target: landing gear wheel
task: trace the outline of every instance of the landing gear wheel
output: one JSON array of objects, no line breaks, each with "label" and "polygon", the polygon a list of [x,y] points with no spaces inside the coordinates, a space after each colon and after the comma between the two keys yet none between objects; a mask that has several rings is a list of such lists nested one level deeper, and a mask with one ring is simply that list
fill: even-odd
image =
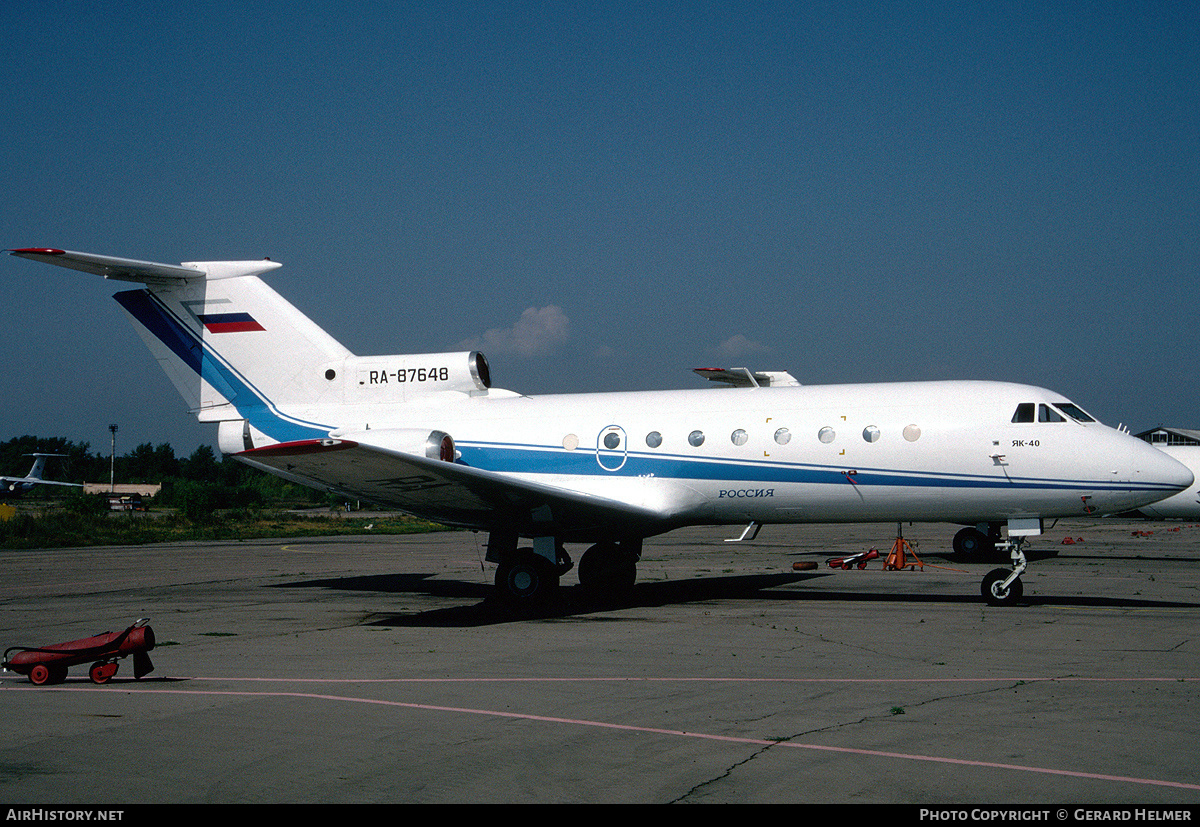
[{"label": "landing gear wheel", "polygon": [[955,553],[960,559],[978,559],[994,551],[994,545],[986,534],[973,527],[966,527],[956,533],[953,539],[952,546]]},{"label": "landing gear wheel", "polygon": [[636,556],[613,543],[597,543],[588,549],[579,561],[578,574],[580,584],[590,592],[614,596],[626,595],[632,589],[636,579]]},{"label": "landing gear wheel", "polygon": [[981,584],[981,593],[988,605],[999,606],[1013,605],[1020,600],[1023,594],[1023,588],[1022,581],[1018,578],[1012,581],[1007,588],[1002,587],[1003,582],[1013,573],[1008,569],[995,569],[987,574]]},{"label": "landing gear wheel", "polygon": [[554,566],[547,560],[530,549],[521,549],[507,557],[499,565],[496,573],[495,584],[501,597],[508,603],[515,606],[530,606],[544,604],[556,590],[559,582],[559,576]]}]

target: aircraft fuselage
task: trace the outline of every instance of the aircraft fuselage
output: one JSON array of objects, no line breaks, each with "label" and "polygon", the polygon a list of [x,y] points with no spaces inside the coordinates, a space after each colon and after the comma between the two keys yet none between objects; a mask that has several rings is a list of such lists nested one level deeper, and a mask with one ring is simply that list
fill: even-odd
[{"label": "aircraft fuselage", "polygon": [[[460,464],[602,497],[635,503],[662,514],[666,525],[917,520],[980,523],[1030,516],[1061,517],[1115,512],[1161,498],[1182,485],[1179,465],[1161,461],[1150,445],[1099,423],[1060,415],[1048,421],[1013,422],[1018,406],[1064,404],[1063,396],[1041,388],[1010,383],[951,381],[534,396],[481,396],[446,405],[435,398],[405,402],[403,406],[361,405],[338,409],[339,425],[326,423],[320,436],[352,439],[369,434],[373,445],[400,451],[413,429],[436,428],[452,436]],[[333,410],[297,410],[296,418],[314,422]],[[405,506],[403,494],[393,497],[394,505]]]}]

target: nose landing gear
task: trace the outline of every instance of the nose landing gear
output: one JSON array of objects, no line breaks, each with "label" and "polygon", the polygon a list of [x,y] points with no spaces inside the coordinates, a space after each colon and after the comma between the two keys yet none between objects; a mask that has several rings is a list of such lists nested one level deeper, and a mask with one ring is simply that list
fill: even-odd
[{"label": "nose landing gear", "polygon": [[1023,597],[1023,587],[1020,577],[1026,569],[1028,564],[1022,548],[1025,537],[1016,536],[996,545],[1000,547],[1007,546],[1011,548],[1012,569],[997,568],[991,571],[984,578],[981,585],[981,594],[988,605],[999,606],[1013,605]]}]

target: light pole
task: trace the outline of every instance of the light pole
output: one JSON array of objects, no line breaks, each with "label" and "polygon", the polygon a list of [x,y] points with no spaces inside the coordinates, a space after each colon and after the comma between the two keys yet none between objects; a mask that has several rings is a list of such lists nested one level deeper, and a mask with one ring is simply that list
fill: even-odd
[{"label": "light pole", "polygon": [[118,424],[110,424],[109,428],[111,436],[110,463],[110,494],[114,493],[115,489],[114,481],[115,477],[114,473],[115,463],[115,436],[118,429]]}]

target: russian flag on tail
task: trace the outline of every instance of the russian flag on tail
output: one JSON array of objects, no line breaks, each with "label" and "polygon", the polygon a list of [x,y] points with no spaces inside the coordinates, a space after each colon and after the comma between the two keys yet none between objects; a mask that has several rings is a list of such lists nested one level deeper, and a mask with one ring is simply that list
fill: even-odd
[{"label": "russian flag on tail", "polygon": [[208,332],[215,333],[246,332],[266,330],[249,313],[239,312],[235,313],[207,314],[197,316]]}]

